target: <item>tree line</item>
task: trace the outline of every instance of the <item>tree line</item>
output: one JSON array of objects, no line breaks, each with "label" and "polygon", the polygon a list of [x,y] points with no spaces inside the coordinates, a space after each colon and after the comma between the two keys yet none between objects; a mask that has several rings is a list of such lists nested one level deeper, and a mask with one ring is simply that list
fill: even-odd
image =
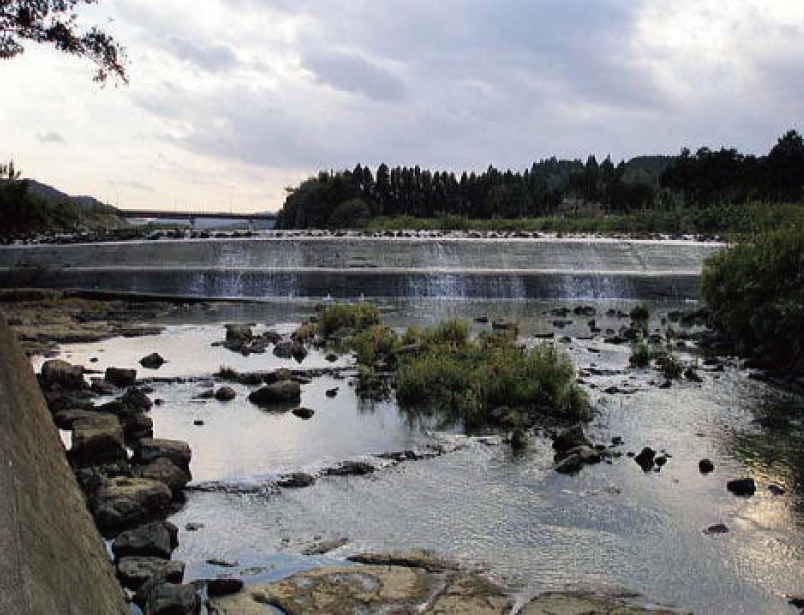
[{"label": "tree line", "polygon": [[766,156],[743,155],[734,149],[721,148],[718,152],[703,147],[693,154],[685,147],[678,156],[641,156],[615,165],[608,157],[600,163],[591,155],[586,161],[549,159],[537,162],[523,172],[501,171],[490,165],[483,173],[436,171],[414,167],[389,167],[383,163],[374,171],[360,163],[351,170],[322,172],[289,189],[278,219],[280,228],[336,228],[360,226],[372,218],[404,216],[427,218],[455,215],[476,219],[601,215],[657,208],[664,209],[742,203],[751,201],[796,202],[801,200],[804,183],[804,139],[792,129],[782,137]]}]

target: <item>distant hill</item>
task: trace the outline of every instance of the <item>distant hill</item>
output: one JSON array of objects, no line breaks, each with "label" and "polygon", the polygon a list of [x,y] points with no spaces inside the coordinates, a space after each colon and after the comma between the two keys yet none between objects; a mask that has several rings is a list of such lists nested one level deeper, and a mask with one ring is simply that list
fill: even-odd
[{"label": "distant hill", "polygon": [[53,187],[35,180],[27,179],[29,192],[55,203],[71,203],[80,207],[108,213],[119,214],[119,210],[111,205],[106,204],[91,196],[84,195],[74,196],[63,192]]}]

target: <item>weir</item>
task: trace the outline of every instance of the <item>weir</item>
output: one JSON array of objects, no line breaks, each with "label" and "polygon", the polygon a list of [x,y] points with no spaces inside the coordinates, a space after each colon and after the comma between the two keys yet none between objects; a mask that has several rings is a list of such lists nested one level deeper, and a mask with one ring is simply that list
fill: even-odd
[{"label": "weir", "polygon": [[723,244],[691,241],[625,240],[591,238],[490,239],[444,238],[304,237],[269,236],[257,239],[150,241],[53,246],[11,246],[0,248],[0,287],[45,287],[203,298],[243,298],[262,299],[287,297],[336,298],[378,297],[476,298],[524,299],[533,298],[661,298],[684,299],[697,297],[697,283],[705,258],[721,249]]}]

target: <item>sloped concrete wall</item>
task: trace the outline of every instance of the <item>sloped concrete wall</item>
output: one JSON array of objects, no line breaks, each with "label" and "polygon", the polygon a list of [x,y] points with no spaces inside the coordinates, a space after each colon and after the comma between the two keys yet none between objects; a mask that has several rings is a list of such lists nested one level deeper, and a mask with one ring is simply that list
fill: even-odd
[{"label": "sloped concrete wall", "polygon": [[111,615],[129,613],[103,544],[66,460],[60,438],[37,384],[30,362],[22,353],[4,319],[0,313],[0,613],[34,615]]}]

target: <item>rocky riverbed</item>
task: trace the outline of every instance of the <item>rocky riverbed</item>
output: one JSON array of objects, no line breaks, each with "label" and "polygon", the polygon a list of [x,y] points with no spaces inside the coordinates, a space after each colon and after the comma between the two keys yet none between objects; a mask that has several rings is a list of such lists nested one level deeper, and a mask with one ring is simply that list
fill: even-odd
[{"label": "rocky riverbed", "polygon": [[[115,337],[114,322],[130,324],[123,305],[65,304],[50,312],[64,330],[99,322],[95,340],[60,338],[58,363],[34,357],[47,398],[99,526],[109,537],[119,576],[138,603],[155,613],[177,608],[225,613],[401,612],[642,613],[653,607],[624,587],[676,608],[704,613],[786,613],[800,585],[800,514],[797,397],[756,381],[738,360],[708,356],[701,347],[702,317],[694,305],[656,308],[648,334],[666,336],[669,327],[686,375],[670,381],[657,370],[629,367],[632,304],[449,303],[385,304],[383,310],[390,325],[426,324],[456,313],[473,321],[477,331],[505,322],[517,322],[527,343],[551,342],[568,349],[579,368],[579,379],[591,394],[597,415],[590,424],[562,432],[560,426],[536,427],[527,450],[514,456],[504,443],[508,431],[466,436],[459,425],[448,426],[438,416],[403,413],[392,400],[363,402],[349,384],[354,368],[348,353],[305,347],[305,355],[284,347],[313,304],[285,302],[261,305],[129,306],[151,330],[147,337]],[[36,305],[17,300],[3,307],[34,352],[55,353]],[[278,382],[292,383],[287,404],[254,404],[248,396]],[[753,491],[743,482],[730,493],[727,482],[751,478]],[[436,550],[444,559],[408,550],[420,547]]]}]

